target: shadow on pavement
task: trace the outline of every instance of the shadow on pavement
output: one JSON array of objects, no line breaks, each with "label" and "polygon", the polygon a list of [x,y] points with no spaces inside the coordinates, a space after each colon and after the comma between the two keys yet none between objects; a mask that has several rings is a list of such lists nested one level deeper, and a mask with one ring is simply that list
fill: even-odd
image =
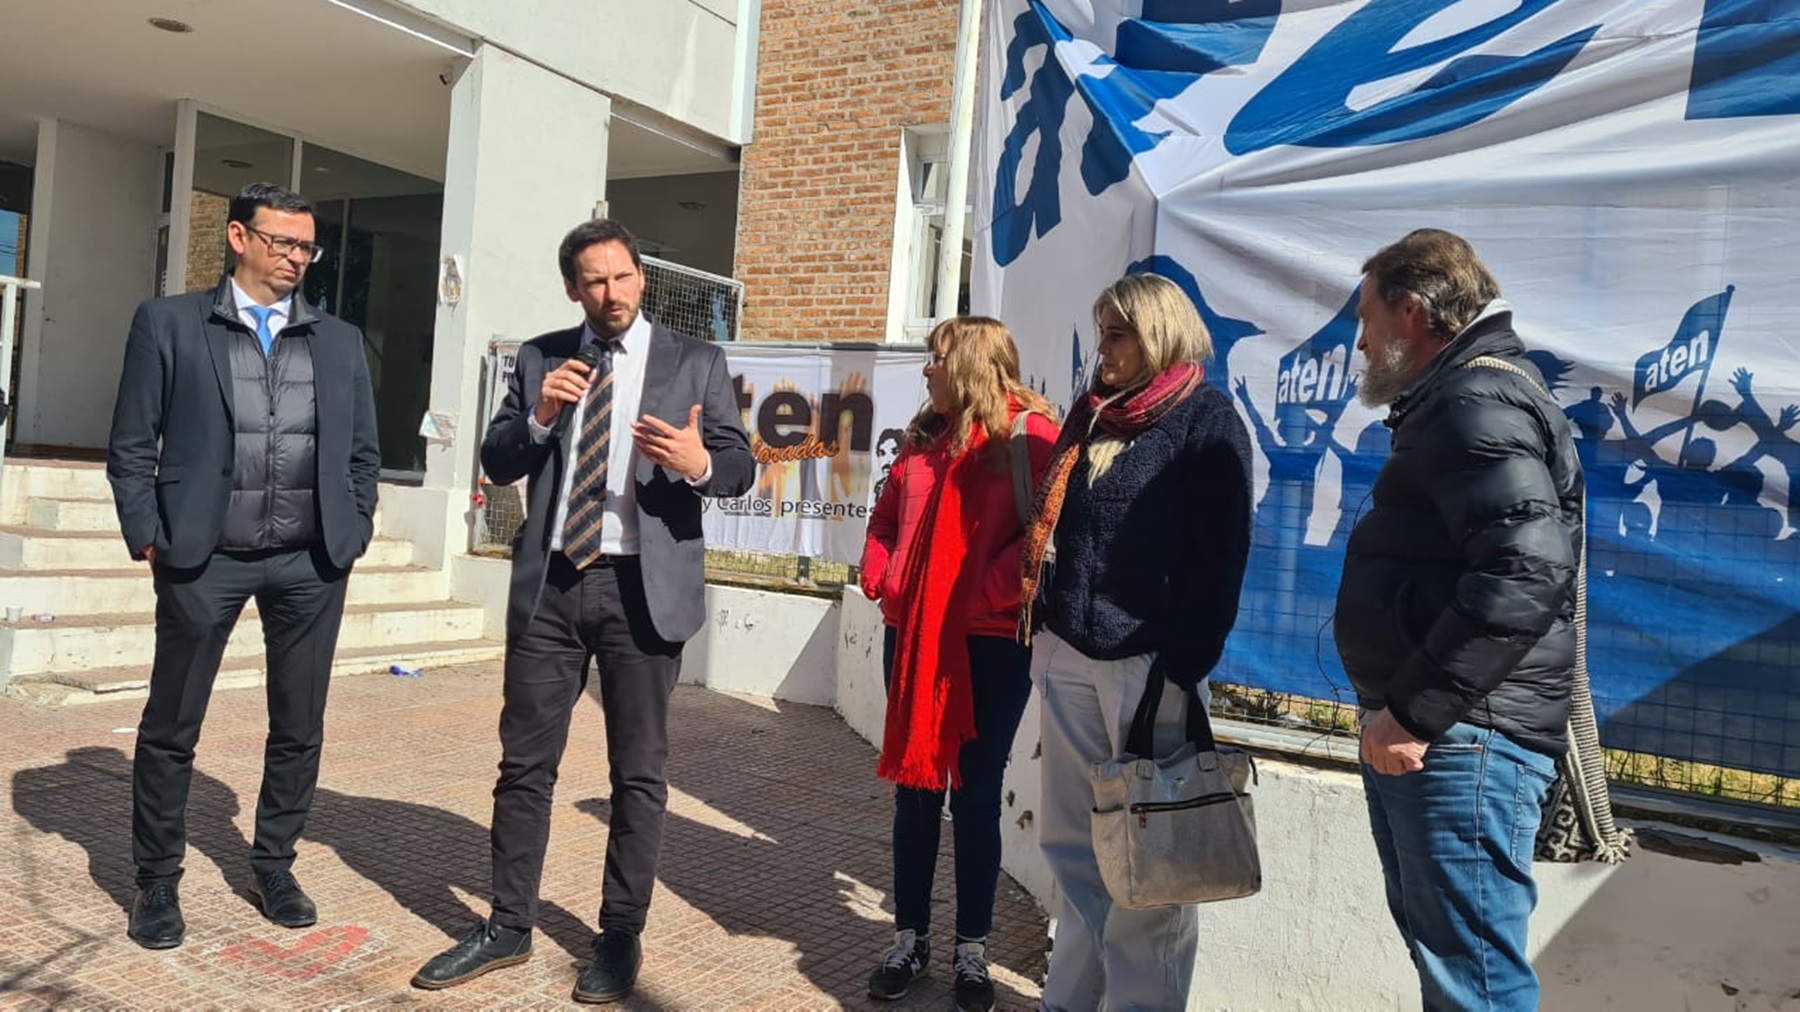
[{"label": "shadow on pavement", "polygon": [[[91,881],[118,905],[122,914],[128,913],[135,891],[135,870],[131,850],[131,760],[120,748],[86,746],[68,750],[62,764],[19,770],[12,781],[13,809],[39,831],[66,838],[85,849]],[[250,844],[233,821],[239,810],[238,796],[229,785],[196,769],[192,775],[187,815],[188,848],[202,852],[221,868],[228,888],[239,889],[247,872]]]},{"label": "shadow on pavement", "polygon": [[[447,810],[422,804],[354,795],[318,788],[304,835],[308,840],[331,848],[353,873],[381,888],[412,914],[444,932],[447,943],[461,937],[474,921],[489,914],[485,902],[476,910],[457,897],[456,890],[484,898],[491,895],[489,827]],[[560,905],[544,902],[536,929],[577,960],[590,956],[594,929]],[[421,965],[436,951],[418,954]]]},{"label": "shadow on pavement", "polygon": [[[775,938],[791,943],[799,955],[798,969],[821,992],[852,1008],[867,1004],[866,978],[891,940],[891,803],[886,784],[874,776],[874,753],[828,708],[775,702],[771,708],[716,692],[679,688],[672,717],[669,774],[672,795],[659,866],[660,883],[734,934]],[[990,947],[990,960],[1033,981],[1042,975],[1042,925],[1030,900],[1003,878]],[[934,896],[932,980],[947,989],[953,904],[950,834],[946,829]],[[1001,1008],[1035,1007],[1035,1002],[996,979]],[[576,808],[605,823],[610,809],[604,797],[575,800]],[[684,793],[716,812],[706,823],[680,813]],[[934,1001],[927,990],[915,997]]]}]

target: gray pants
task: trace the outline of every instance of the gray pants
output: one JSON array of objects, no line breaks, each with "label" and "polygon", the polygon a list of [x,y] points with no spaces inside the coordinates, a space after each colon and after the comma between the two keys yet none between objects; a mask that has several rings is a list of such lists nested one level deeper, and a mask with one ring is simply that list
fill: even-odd
[{"label": "gray pants", "polygon": [[[1198,917],[1193,906],[1138,910],[1115,907],[1102,880],[1092,846],[1091,821],[1094,799],[1089,777],[1090,766],[1120,756],[1153,659],[1149,654],[1109,662],[1090,658],[1046,632],[1034,642],[1033,680],[1042,695],[1042,787],[1040,843],[1060,894],[1053,952],[1041,1007],[1048,1012],[1169,1012],[1186,1008],[1197,953]],[[1181,690],[1168,684],[1158,709],[1154,740],[1158,756],[1174,751],[1183,737],[1185,709]]]}]

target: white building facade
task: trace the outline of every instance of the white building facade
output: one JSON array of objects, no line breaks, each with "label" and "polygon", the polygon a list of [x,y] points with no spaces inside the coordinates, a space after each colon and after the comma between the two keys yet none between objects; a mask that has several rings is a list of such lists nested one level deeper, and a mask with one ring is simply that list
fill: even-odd
[{"label": "white building facade", "polygon": [[[646,250],[720,274],[731,270],[738,150],[748,139],[759,0],[543,0],[501,4],[478,0],[171,0],[90,0],[9,12],[0,59],[0,233],[18,274],[42,285],[26,295],[16,340],[11,447],[49,457],[94,456],[104,449],[129,318],[141,298],[213,287],[227,263],[223,235],[226,200],[249,181],[289,185],[313,201],[325,258],[306,277],[307,298],[363,327],[376,388],[384,461],[384,521],[415,541],[418,562],[441,565],[466,543],[468,497],[474,481],[480,363],[493,339],[519,340],[574,321],[554,264],[557,241],[577,221],[610,212],[647,239]],[[450,443],[427,443],[417,432],[427,410],[456,425]]]}]

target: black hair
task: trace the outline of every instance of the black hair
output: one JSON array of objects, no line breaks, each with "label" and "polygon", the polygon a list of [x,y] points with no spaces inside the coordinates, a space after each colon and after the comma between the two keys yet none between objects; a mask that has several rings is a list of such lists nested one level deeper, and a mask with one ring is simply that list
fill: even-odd
[{"label": "black hair", "polygon": [[624,226],[611,219],[600,218],[582,222],[567,233],[559,246],[558,262],[561,273],[566,282],[573,284],[575,280],[575,258],[587,248],[605,242],[618,242],[625,247],[633,264],[641,273],[643,267],[635,236]]},{"label": "black hair", "polygon": [[312,205],[298,193],[279,185],[267,182],[254,182],[247,185],[229,202],[228,221],[247,225],[254,220],[257,210],[265,207],[274,211],[309,215],[313,213]]}]

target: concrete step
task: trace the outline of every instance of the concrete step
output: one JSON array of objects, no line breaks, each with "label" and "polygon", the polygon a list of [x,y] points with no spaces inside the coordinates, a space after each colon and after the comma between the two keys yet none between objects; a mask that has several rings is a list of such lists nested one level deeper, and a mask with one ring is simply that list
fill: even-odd
[{"label": "concrete step", "polygon": [[71,499],[44,497],[33,497],[28,500],[26,527],[56,532],[94,532],[116,535],[119,529],[117,513],[112,500]]},{"label": "concrete step", "polygon": [[[100,570],[113,571],[130,568],[133,564],[118,531],[60,531],[31,527],[0,527],[0,570],[21,571],[46,570]],[[407,565],[411,562],[412,548],[410,541],[377,538],[359,563],[377,566]]]},{"label": "concrete step", "polygon": [[0,525],[24,525],[29,523],[31,499],[38,498],[99,501],[111,504],[112,494],[102,463],[77,461],[35,462],[15,458],[5,462],[3,479],[0,483]]},{"label": "concrete step", "polygon": [[[117,534],[117,522],[111,487],[105,476],[104,463],[77,461],[38,462],[13,459],[5,462],[0,481],[0,525],[15,527],[39,527],[63,530],[103,530]],[[78,519],[65,526],[44,522],[35,511],[49,508],[44,502],[68,503],[67,512]],[[375,529],[380,530],[380,509],[378,504]]]},{"label": "concrete step", "polygon": [[0,526],[0,570],[114,570],[132,566],[131,559],[122,539],[116,532],[54,531],[30,527]]},{"label": "concrete step", "polygon": [[[393,664],[424,673],[417,677],[429,679],[431,668],[473,663],[500,662],[505,648],[501,642],[483,639],[340,648],[334,658],[332,676],[389,672]],[[49,673],[20,678],[7,686],[6,693],[44,704],[72,704],[144,697],[147,693],[148,665],[130,665]],[[227,660],[218,673],[214,689],[256,687],[266,683],[265,658],[258,656]]]},{"label": "concrete step", "polygon": [[[150,613],[156,604],[153,583],[147,566],[126,569],[102,570],[27,570],[12,574],[0,574],[0,607],[21,607],[29,625],[32,615],[49,614],[60,620],[89,615]],[[442,571],[406,566],[374,566],[359,564],[351,577],[346,599],[351,604],[441,600],[448,595],[448,575]],[[248,609],[254,613],[254,601]]]},{"label": "concrete step", "polygon": [[[0,625],[0,682],[27,676],[78,672],[86,669],[131,666],[149,667],[154,649],[154,617],[149,611],[124,614],[72,616],[41,624],[31,620]],[[478,640],[483,636],[484,614],[482,607],[448,600],[427,603],[361,604],[346,606],[339,641],[339,649],[380,648],[385,644]],[[264,651],[260,618],[252,613],[241,617],[225,649],[226,659],[261,657]]]}]

